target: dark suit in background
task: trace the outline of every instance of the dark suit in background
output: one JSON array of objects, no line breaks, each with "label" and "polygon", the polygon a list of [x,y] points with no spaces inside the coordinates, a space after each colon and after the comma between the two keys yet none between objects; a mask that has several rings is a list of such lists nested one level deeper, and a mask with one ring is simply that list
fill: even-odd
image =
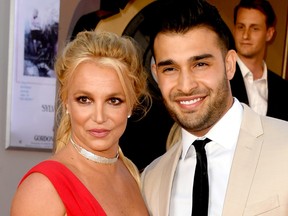
[{"label": "dark suit in background", "polygon": [[[268,69],[268,73],[267,77],[268,83],[268,107],[266,115],[272,117],[288,121],[288,81],[283,79],[272,71]],[[249,105],[249,103],[243,77],[238,63],[236,63],[236,71],[234,77],[230,82],[233,96],[236,97],[239,101]]]}]

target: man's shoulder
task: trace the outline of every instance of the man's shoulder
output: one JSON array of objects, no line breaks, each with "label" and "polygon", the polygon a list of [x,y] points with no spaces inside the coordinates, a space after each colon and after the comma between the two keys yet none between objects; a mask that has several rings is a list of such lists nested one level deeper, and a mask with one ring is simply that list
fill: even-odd
[{"label": "man's shoulder", "polygon": [[267,126],[271,129],[275,129],[275,131],[283,132],[288,139],[288,121],[283,120],[278,118],[267,116],[260,116],[262,120],[263,124],[263,126]]},{"label": "man's shoulder", "polygon": [[284,87],[288,88],[288,80],[283,79],[283,78],[274,72],[270,70],[268,70],[268,83],[272,84],[276,86],[280,84],[282,86],[286,86]]},{"label": "man's shoulder", "polygon": [[[245,123],[246,126],[251,124],[253,121],[253,125],[259,125],[256,127],[262,127],[271,129],[276,128],[276,130],[280,130],[281,131],[285,130],[288,131],[288,121],[283,120],[278,118],[268,116],[264,116],[260,115],[254,111],[247,105],[243,103],[242,104],[243,108],[244,106],[244,114],[243,119]],[[288,137],[288,133],[286,131],[286,133]]]},{"label": "man's shoulder", "polygon": [[157,158],[148,165],[147,168],[152,169],[156,167],[161,166],[161,167],[165,166],[167,161],[170,161],[174,154],[176,154],[176,152],[179,147],[180,143],[178,143],[180,142],[176,143],[168,150],[162,155],[161,156]]},{"label": "man's shoulder", "polygon": [[163,170],[167,170],[167,168],[171,168],[175,162],[175,160],[178,160],[177,155],[180,154],[181,149],[178,149],[182,147],[180,146],[180,142],[179,142],[174,145],[166,152],[161,156],[157,158],[148,165],[144,170],[142,174],[142,177],[147,175],[152,176],[150,175],[155,176],[153,175],[159,176],[162,172]]},{"label": "man's shoulder", "polygon": [[263,129],[263,133],[271,137],[277,137],[277,139],[281,140],[288,140],[288,121],[283,120],[278,118],[267,116],[265,116],[259,115],[261,120],[261,122]]}]

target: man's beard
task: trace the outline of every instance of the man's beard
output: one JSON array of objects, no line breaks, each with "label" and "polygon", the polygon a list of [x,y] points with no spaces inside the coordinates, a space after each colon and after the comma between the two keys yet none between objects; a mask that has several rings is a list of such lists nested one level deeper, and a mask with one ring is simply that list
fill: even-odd
[{"label": "man's beard", "polygon": [[[205,108],[200,111],[198,109],[197,113],[191,112],[180,113],[175,109],[171,106],[164,100],[167,109],[173,119],[182,127],[186,130],[192,133],[204,130],[214,125],[224,114],[227,110],[229,96],[230,92],[229,81],[227,81],[226,73],[222,80],[213,96],[210,91],[208,95],[210,99],[210,104],[207,104]],[[209,102],[209,101],[203,101],[205,103]]]}]

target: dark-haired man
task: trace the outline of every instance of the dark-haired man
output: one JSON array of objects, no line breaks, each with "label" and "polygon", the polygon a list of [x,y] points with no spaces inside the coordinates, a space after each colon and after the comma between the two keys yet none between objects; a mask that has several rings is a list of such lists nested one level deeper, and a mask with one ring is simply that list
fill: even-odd
[{"label": "dark-haired man", "polygon": [[167,1],[159,2],[160,12],[151,40],[155,62],[152,67],[167,109],[177,124],[172,129],[168,139],[171,148],[163,155],[151,163],[142,173],[142,192],[151,215],[156,216],[182,216],[191,215],[195,216],[220,215],[224,216],[267,215],[288,216],[288,133],[288,122],[260,115],[256,113],[248,106],[239,102],[232,94],[229,81],[234,77],[237,54],[231,47],[231,32],[220,16],[216,8],[205,1],[197,0],[190,1],[184,0],[176,0],[171,3]]}]

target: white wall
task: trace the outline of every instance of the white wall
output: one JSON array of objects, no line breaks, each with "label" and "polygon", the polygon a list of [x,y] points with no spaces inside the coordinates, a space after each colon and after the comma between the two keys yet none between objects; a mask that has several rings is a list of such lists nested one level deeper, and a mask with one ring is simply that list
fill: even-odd
[{"label": "white wall", "polygon": [[23,174],[33,165],[44,159],[48,158],[52,154],[45,152],[30,152],[18,150],[6,150],[5,148],[6,116],[7,112],[6,108],[7,104],[7,98],[6,94],[7,88],[8,52],[9,36],[9,19],[10,1],[5,1],[1,0],[0,3],[0,215],[8,216],[9,214],[10,203],[18,183]]},{"label": "white wall", "polygon": [[9,215],[10,203],[16,188],[20,179],[25,172],[36,163],[49,157],[52,153],[44,152],[37,152],[18,150],[6,150],[5,148],[6,116],[7,112],[6,108],[7,104],[7,98],[6,94],[7,90],[8,51],[9,39],[9,19],[10,1],[2,0],[0,2],[0,215],[7,216]]}]

